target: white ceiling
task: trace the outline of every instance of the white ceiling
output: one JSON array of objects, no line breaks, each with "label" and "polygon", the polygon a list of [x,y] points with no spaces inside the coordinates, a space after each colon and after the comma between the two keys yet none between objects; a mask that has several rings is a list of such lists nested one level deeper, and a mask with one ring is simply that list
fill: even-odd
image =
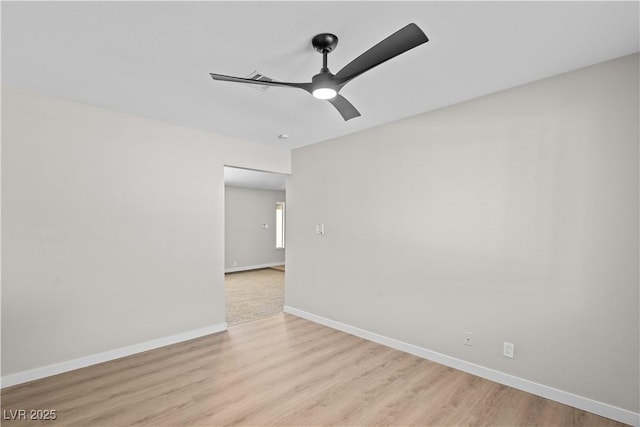
[{"label": "white ceiling", "polygon": [[[2,83],[76,101],[262,143],[291,148],[321,141],[638,51],[639,47],[639,2],[187,2],[2,2]],[[345,123],[333,107],[301,90],[273,87],[264,92],[244,85],[213,81],[208,72],[242,76],[257,71],[282,81],[307,81],[321,68],[321,56],[311,49],[310,39],[319,32],[332,32],[340,38],[338,48],[329,55],[329,68],[335,73],[362,52],[411,21],[417,23],[429,37],[430,41],[360,76],[341,91],[360,111],[363,116]],[[281,132],[291,136],[286,141],[276,138]]]},{"label": "white ceiling", "polygon": [[271,190],[285,191],[286,187],[286,175],[282,174],[225,166],[224,169],[224,175],[225,185],[237,187]]}]

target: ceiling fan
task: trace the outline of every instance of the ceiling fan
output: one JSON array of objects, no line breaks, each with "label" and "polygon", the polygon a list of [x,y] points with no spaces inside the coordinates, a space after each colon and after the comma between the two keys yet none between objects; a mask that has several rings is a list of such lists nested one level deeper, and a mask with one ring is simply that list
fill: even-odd
[{"label": "ceiling fan", "polygon": [[344,67],[335,75],[328,70],[327,63],[327,55],[337,47],[338,37],[333,34],[327,33],[317,34],[312,40],[312,45],[316,51],[323,55],[323,65],[319,73],[313,76],[311,83],[296,83],[273,81],[250,79],[210,73],[211,77],[215,80],[232,82],[295,88],[302,89],[310,93],[316,98],[326,100],[334,106],[346,121],[359,116],[358,110],[345,98],[337,93],[350,81],[367,71],[417,46],[429,41],[423,31],[415,24],[411,23],[386,38],[359,56]]}]

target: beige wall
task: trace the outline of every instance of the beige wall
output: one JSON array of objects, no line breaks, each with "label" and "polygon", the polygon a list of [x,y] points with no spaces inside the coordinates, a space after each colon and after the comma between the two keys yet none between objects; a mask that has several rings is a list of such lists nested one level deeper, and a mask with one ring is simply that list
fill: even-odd
[{"label": "beige wall", "polygon": [[[288,182],[288,235],[286,283],[286,305],[555,388],[638,412],[639,394],[638,149],[638,58],[636,54],[369,130],[295,150],[292,157],[293,173]],[[515,359],[502,357],[503,340],[515,343]],[[473,331],[474,347],[463,346],[463,331]],[[314,233],[316,223],[325,223],[325,236]]]},{"label": "beige wall", "polygon": [[[280,191],[225,186],[225,269],[232,269],[278,263],[284,264],[285,258],[285,249],[276,249],[276,209],[276,202],[285,202],[285,191]],[[267,224],[269,228],[265,230],[261,224]]]},{"label": "beige wall", "polygon": [[150,120],[3,87],[2,102],[2,376],[225,322],[223,286],[224,252],[224,164],[285,173],[290,172],[290,157],[288,152]]}]

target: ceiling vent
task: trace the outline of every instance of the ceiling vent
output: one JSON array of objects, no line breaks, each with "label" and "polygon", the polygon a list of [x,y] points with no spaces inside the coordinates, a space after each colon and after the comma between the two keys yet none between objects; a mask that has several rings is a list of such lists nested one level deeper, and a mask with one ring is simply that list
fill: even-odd
[{"label": "ceiling vent", "polygon": [[[265,81],[270,82],[275,80],[262,74],[257,71],[254,71],[249,75],[245,78],[257,81]],[[272,86],[266,85],[248,84],[247,86],[260,91],[266,91]]]}]

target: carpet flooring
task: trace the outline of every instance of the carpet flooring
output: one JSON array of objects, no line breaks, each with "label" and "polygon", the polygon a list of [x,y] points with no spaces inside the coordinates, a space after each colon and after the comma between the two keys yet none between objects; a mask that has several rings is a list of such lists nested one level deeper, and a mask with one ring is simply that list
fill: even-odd
[{"label": "carpet flooring", "polygon": [[254,320],[283,312],[284,300],[284,272],[268,268],[264,269],[225,274],[226,321],[229,326]]}]

